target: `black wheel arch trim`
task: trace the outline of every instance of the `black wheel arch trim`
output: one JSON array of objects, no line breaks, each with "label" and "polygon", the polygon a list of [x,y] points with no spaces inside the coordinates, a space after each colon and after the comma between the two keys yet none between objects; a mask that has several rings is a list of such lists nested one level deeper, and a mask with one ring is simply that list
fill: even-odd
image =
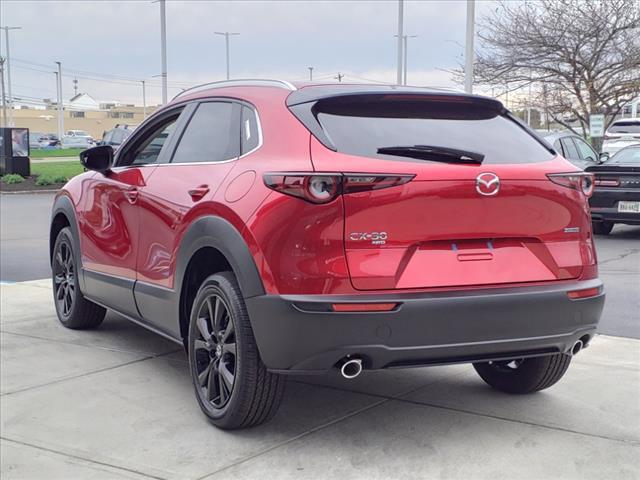
[{"label": "black wheel arch trim", "polygon": [[231,266],[240,286],[244,299],[265,294],[264,287],[252,254],[240,232],[229,222],[221,217],[210,215],[199,218],[191,224],[181,241],[177,261],[175,280],[176,291],[181,291],[185,273],[190,260],[197,251],[203,248],[210,247],[217,249],[227,260]]},{"label": "black wheel arch trim", "polygon": [[85,290],[84,270],[82,267],[82,262],[80,248],[79,228],[75,211],[72,201],[67,195],[61,194],[56,197],[52,209],[49,230],[49,255],[50,265],[53,258],[53,252],[57,236],[54,239],[53,231],[54,219],[61,214],[65,216],[69,225],[74,244],[74,255],[75,259],[77,276],[81,291]]}]

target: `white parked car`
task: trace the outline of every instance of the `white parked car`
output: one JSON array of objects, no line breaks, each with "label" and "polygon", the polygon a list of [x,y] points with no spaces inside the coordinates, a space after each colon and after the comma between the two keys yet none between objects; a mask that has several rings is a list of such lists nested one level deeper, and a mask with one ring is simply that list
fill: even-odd
[{"label": "white parked car", "polygon": [[604,141],[602,147],[602,152],[612,155],[628,145],[640,144],[640,118],[628,118],[614,121],[609,127],[605,133]]},{"label": "white parked car", "polygon": [[95,143],[93,139],[86,131],[80,130],[68,130],[62,139],[61,144],[62,148],[81,148],[86,149],[95,146]]}]

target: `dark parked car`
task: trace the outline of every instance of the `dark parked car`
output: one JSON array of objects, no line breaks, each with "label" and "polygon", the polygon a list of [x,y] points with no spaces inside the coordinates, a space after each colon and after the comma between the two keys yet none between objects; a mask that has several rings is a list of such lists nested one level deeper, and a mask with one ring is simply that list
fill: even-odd
[{"label": "dark parked car", "polygon": [[547,134],[542,134],[544,138],[549,144],[553,146],[555,150],[576,166],[584,170],[590,166],[596,165],[600,163],[600,156],[584,138],[569,131],[564,131]]},{"label": "dark parked car", "polygon": [[599,279],[587,201],[592,191],[592,176],[574,167],[493,99],[437,90],[382,85],[304,84],[265,80],[220,82],[185,91],[142,123],[117,151],[102,145],[81,153],[81,162],[90,171],[73,178],[56,196],[49,236],[56,315],[66,328],[97,328],[109,308],[186,347],[196,400],[204,413],[219,428],[239,428],[259,424],[275,414],[283,394],[285,374],[326,372],[336,367],[348,380],[367,370],[470,362],[485,382],[503,392],[525,394],[548,388],[564,376],[573,356],[594,337],[604,303],[603,285]]},{"label": "dark parked car", "polygon": [[105,132],[101,141],[98,145],[107,145],[111,146],[116,149],[130,136],[136,127],[131,125],[121,125],[117,124],[114,128],[110,130]]},{"label": "dark parked car", "polygon": [[595,174],[595,191],[589,201],[593,223],[593,229],[595,233],[605,235],[609,234],[616,223],[635,225],[640,225],[640,145],[633,145],[621,149],[609,159],[600,165],[588,167],[587,171]]}]

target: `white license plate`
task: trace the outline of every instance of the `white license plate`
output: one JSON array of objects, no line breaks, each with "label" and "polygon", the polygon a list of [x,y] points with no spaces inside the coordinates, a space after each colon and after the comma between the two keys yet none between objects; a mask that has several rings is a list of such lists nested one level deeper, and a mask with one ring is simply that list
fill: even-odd
[{"label": "white license plate", "polygon": [[640,202],[628,201],[621,201],[619,202],[618,203],[618,212],[625,213],[640,213]]}]

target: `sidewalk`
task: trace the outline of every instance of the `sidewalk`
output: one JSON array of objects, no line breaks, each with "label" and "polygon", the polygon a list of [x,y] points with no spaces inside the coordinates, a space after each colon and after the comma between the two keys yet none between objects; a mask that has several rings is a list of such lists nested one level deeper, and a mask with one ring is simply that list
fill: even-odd
[{"label": "sidewalk", "polygon": [[196,405],[184,354],[178,346],[110,313],[101,328],[95,331],[67,331],[56,322],[49,280],[1,285],[0,413],[1,425],[0,475],[4,479],[44,478],[85,479],[157,478],[220,479],[314,479],[318,478],[407,479],[430,478],[465,479],[640,479],[640,340],[600,336],[574,359],[565,379],[547,391],[528,396],[510,396],[488,389],[469,365],[369,372],[350,382],[334,374],[321,377],[296,377],[289,380],[282,408],[270,423],[247,431],[223,432],[208,424]]}]

